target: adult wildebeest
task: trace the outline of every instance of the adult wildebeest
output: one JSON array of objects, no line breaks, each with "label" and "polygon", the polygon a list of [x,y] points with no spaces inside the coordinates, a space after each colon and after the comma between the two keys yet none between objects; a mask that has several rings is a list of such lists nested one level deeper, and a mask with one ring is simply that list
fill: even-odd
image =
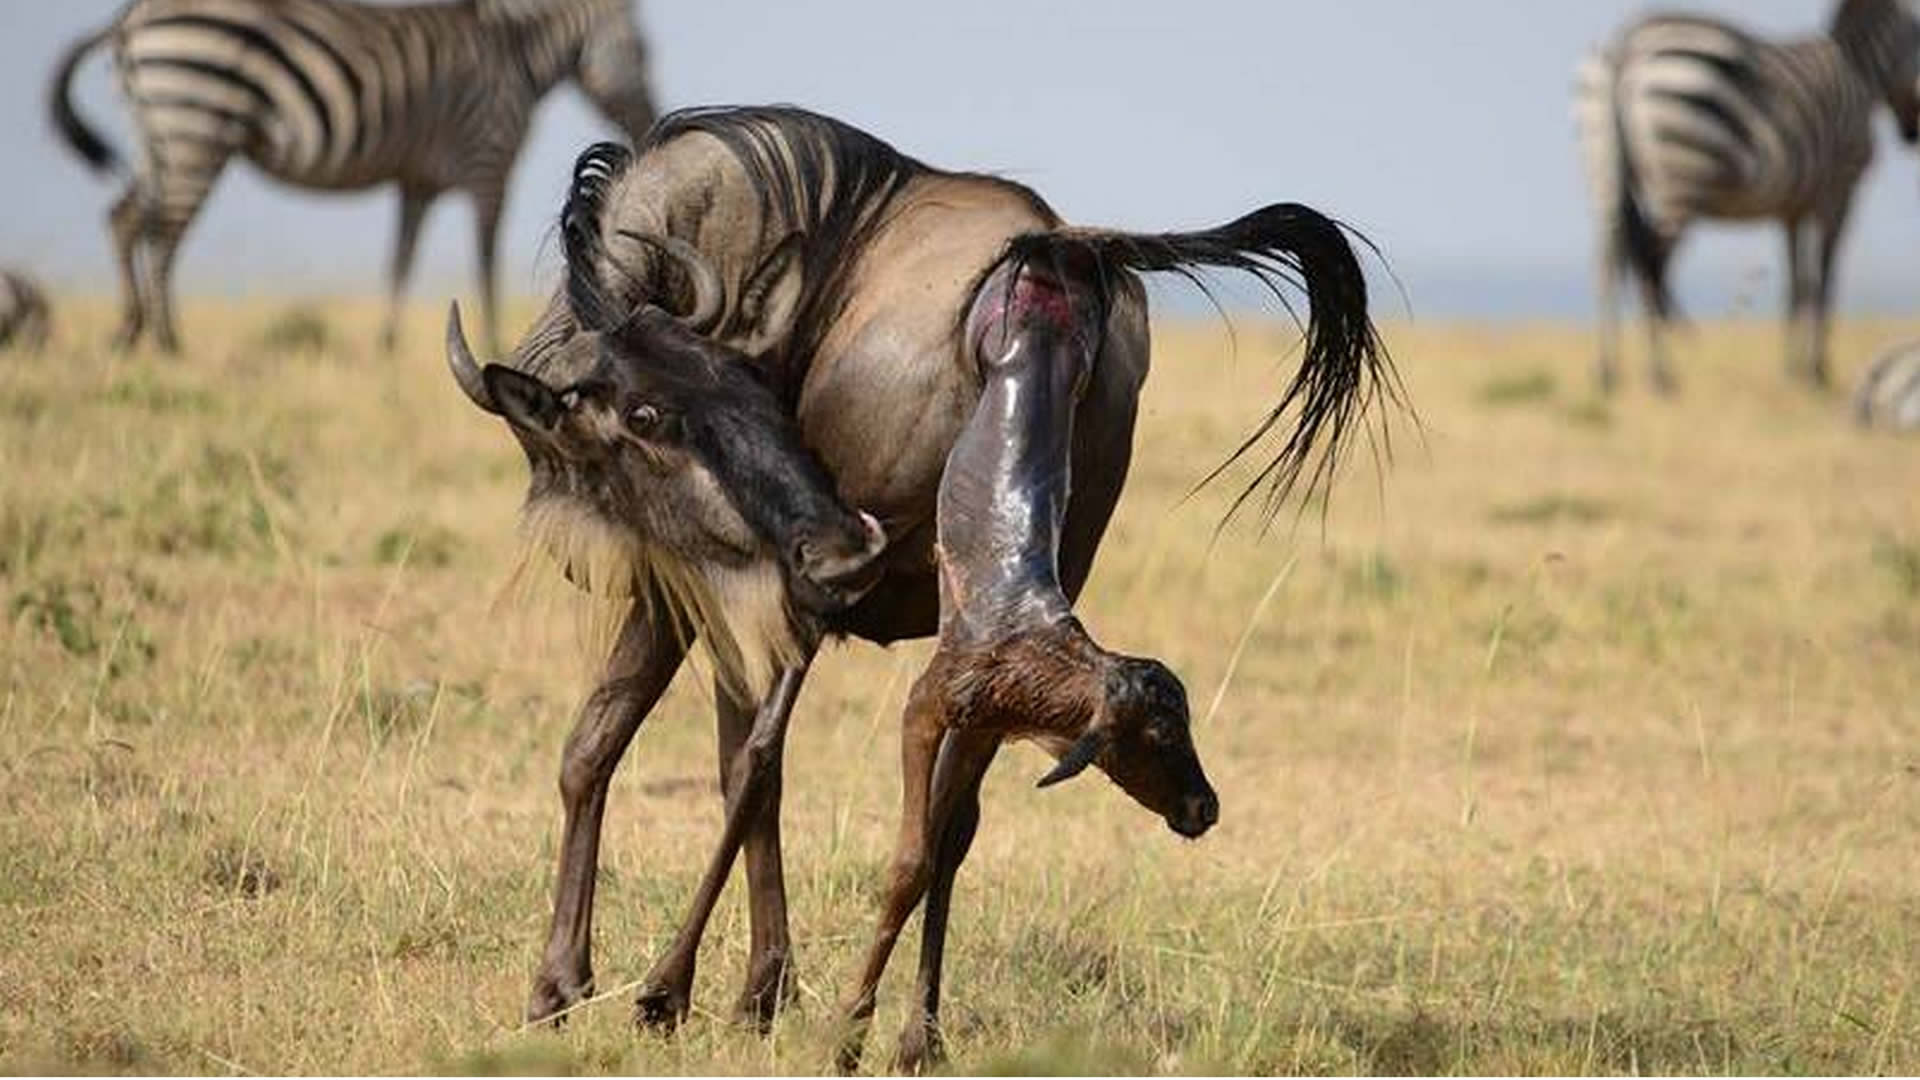
[{"label": "adult wildebeest", "polygon": [[1724,21],[1687,15],[1656,15],[1635,23],[1603,54],[1588,58],[1580,72],[1579,116],[1589,182],[1598,208],[1599,341],[1596,378],[1604,390],[1615,384],[1618,348],[1616,286],[1622,273],[1638,279],[1649,324],[1650,362],[1656,387],[1665,393],[1674,387],[1661,333],[1672,308],[1667,282],[1668,264],[1687,227],[1700,218],[1780,222],[1787,238],[1787,369],[1821,385],[1827,381],[1827,328],[1836,256],[1857,185],[1873,155],[1872,114],[1888,105],[1907,143],[1920,137],[1920,26],[1902,0],[1838,0],[1826,34],[1785,42],[1763,41]]},{"label": "adult wildebeest", "polygon": [[16,347],[32,350],[42,349],[48,337],[50,326],[49,306],[43,291],[26,275],[10,270],[0,271],[0,347]]},{"label": "adult wildebeest", "polygon": [[177,350],[170,282],[177,247],[230,158],[242,155],[278,181],[310,189],[345,191],[395,183],[400,209],[383,340],[391,346],[420,227],[431,204],[446,190],[465,192],[474,204],[481,296],[488,340],[493,342],[496,239],[510,173],[537,103],[562,80],[573,79],[609,121],[637,140],[655,120],[643,46],[630,14],[631,0],[477,0],[403,5],[354,3],[350,0],[133,0],[112,24],[75,43],[57,65],[50,96],[54,125],[74,150],[96,169],[114,168],[117,156],[72,108],[70,83],[80,62],[94,48],[111,40],[141,141],[136,174],[109,216],[121,272],[124,310],[116,341],[130,347],[150,328],[162,350]]},{"label": "adult wildebeest", "polygon": [[[1148,367],[1147,310],[1135,269],[1193,274],[1201,265],[1245,269],[1276,290],[1289,281],[1306,290],[1312,308],[1300,371],[1241,452],[1278,427],[1292,426],[1262,477],[1277,500],[1303,475],[1321,482],[1365,407],[1395,387],[1367,314],[1367,283],[1341,226],[1305,206],[1274,205],[1207,232],[1141,235],[1066,227],[1034,191],[997,178],[931,169],[848,125],[789,107],[691,110],[662,119],[639,156],[605,145],[582,156],[561,226],[569,274],[562,294],[506,363],[563,396],[594,380],[579,342],[652,305],[673,312],[714,351],[743,358],[822,461],[843,503],[878,517],[889,543],[873,563],[842,575],[877,580],[847,607],[813,606],[818,633],[886,642],[939,633],[939,650],[909,696],[903,737],[904,811],[881,923],[848,1015],[857,1030],[872,1013],[874,989],[905,919],[926,898],[918,1008],[901,1047],[908,1065],[938,1050],[935,1017],[949,892],[978,820],[978,785],[1003,739],[1034,738],[1060,758],[1047,784],[1096,765],[1182,836],[1198,836],[1216,821],[1217,803],[1192,744],[1181,683],[1159,662],[1120,656],[1098,646],[1071,612],[1128,471],[1137,398]],[[565,488],[596,535],[649,551],[633,593],[670,589],[731,599],[688,603],[697,633],[720,636],[735,668],[718,695],[728,825],[683,931],[650,973],[637,1003],[641,1020],[672,1024],[687,1012],[699,934],[738,849],[746,845],[753,960],[740,1007],[763,1018],[780,1003],[791,971],[779,845],[779,757],[787,719],[819,635],[787,635],[776,649],[757,628],[782,625],[795,605],[783,594],[742,588],[596,495],[601,461],[587,454],[534,468],[535,502]],[[608,781],[622,752],[683,659],[684,640],[652,605],[635,605],[603,677],[570,738],[560,782],[567,814],[553,924],[527,1012],[550,1017],[590,993],[589,935],[598,832]],[[454,373],[482,408],[500,407],[456,331],[449,341]],[[739,478],[725,494],[744,505],[769,496],[768,485]],[[770,552],[803,549],[771,514]],[[750,459],[773,468],[784,458],[755,451]]]},{"label": "adult wildebeest", "polygon": [[1872,364],[1856,390],[1853,403],[1856,422],[1863,427],[1882,427],[1899,431],[1920,431],[1920,342],[1906,342],[1888,349]]}]

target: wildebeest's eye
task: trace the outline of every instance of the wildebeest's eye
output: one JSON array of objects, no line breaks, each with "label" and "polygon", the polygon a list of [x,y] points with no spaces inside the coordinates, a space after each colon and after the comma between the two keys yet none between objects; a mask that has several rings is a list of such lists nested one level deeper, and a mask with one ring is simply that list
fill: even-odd
[{"label": "wildebeest's eye", "polygon": [[561,406],[569,412],[574,411],[579,406],[582,397],[579,390],[570,388],[562,393],[559,398]]},{"label": "wildebeest's eye", "polygon": [[643,435],[650,433],[660,426],[663,416],[658,408],[650,404],[643,403],[631,409],[628,414],[628,424],[635,433]]}]

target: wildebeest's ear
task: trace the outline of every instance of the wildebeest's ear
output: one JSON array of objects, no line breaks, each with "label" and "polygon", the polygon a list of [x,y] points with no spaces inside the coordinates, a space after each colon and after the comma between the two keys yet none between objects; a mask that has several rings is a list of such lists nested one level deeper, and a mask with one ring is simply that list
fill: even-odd
[{"label": "wildebeest's ear", "polygon": [[488,364],[482,373],[488,392],[504,417],[513,425],[535,431],[550,431],[559,420],[563,407],[557,394],[539,379],[500,364]]},{"label": "wildebeest's ear", "polygon": [[751,355],[761,355],[775,346],[789,332],[803,292],[803,255],[805,235],[795,231],[780,242],[746,281],[741,297],[740,318],[746,335],[740,347]]},{"label": "wildebeest's ear", "polygon": [[1077,776],[1092,764],[1110,740],[1110,732],[1105,726],[1093,726],[1072,744],[1053,769],[1038,781],[1037,787],[1046,788]]}]

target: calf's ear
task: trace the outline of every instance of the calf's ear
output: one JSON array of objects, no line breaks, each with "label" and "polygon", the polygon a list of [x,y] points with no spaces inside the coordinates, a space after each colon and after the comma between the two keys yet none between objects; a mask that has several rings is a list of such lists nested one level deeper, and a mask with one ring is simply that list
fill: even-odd
[{"label": "calf's ear", "polygon": [[492,400],[509,423],[525,429],[541,432],[552,431],[564,410],[558,395],[539,379],[499,364],[489,364],[481,374]]}]

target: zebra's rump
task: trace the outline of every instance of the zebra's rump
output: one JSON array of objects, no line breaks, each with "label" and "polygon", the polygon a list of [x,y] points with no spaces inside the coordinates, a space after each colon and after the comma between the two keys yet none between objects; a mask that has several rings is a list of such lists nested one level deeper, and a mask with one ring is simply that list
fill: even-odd
[{"label": "zebra's rump", "polygon": [[474,37],[472,24],[436,34],[435,23],[474,23],[470,5],[447,4],[410,8],[382,7],[325,0],[139,0],[123,15],[116,38],[122,77],[145,136],[147,153],[190,165],[197,155],[216,159],[234,151],[247,154],[266,172],[313,187],[357,187],[391,175],[406,141],[399,120],[416,118],[409,106],[432,95],[430,81],[458,67],[471,67],[470,58],[448,55],[449,49]]},{"label": "zebra's rump", "polygon": [[1920,431],[1920,341],[1910,341],[1893,347],[1884,352],[1868,370],[1855,394],[1854,401],[1855,418],[1862,426],[1879,427],[1902,431]]},{"label": "zebra's rump", "polygon": [[1873,95],[1832,40],[1823,37],[1774,45],[1713,19],[1658,16],[1636,24],[1621,37],[1612,55],[1618,132],[1634,162],[1649,217],[1671,227],[1698,215],[1734,219],[1772,217],[1815,204],[1828,184],[1851,184],[1870,160]]}]

